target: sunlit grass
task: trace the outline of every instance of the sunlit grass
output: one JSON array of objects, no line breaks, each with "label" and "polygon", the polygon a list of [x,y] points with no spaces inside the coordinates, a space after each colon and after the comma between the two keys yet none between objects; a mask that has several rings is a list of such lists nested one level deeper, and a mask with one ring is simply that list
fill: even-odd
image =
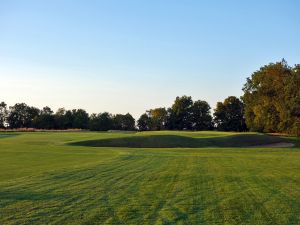
[{"label": "sunlit grass", "polygon": [[[68,144],[78,141],[128,137],[138,135],[168,134],[195,137],[209,135],[213,137],[220,136],[225,137],[227,133],[202,132],[203,134],[196,132],[169,132],[163,131],[137,134],[84,132],[40,133],[24,133],[11,137],[0,138],[0,224],[166,224],[300,224],[300,148],[283,148],[279,149],[263,148],[155,148],[126,148],[73,146]],[[299,139],[294,137],[293,141],[299,144]]]}]

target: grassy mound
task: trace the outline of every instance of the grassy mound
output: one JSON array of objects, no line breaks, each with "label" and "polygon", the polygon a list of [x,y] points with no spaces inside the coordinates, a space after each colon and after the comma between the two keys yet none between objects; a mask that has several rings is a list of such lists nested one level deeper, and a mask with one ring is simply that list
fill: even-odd
[{"label": "grassy mound", "polygon": [[173,135],[135,135],[123,137],[102,139],[94,140],[90,140],[72,143],[72,145],[84,146],[97,147],[119,147],[142,148],[193,148],[216,147],[247,147],[272,144],[276,143],[285,142],[287,141],[277,136],[264,135],[260,134],[239,134],[226,136],[214,137],[209,137],[197,138],[185,136],[177,135]]}]

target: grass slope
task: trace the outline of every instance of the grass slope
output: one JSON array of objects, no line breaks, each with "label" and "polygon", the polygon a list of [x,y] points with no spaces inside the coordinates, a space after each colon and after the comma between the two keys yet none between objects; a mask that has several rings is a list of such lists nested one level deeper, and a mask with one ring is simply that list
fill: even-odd
[{"label": "grass slope", "polygon": [[119,147],[142,148],[192,148],[215,147],[245,147],[263,145],[278,143],[288,141],[278,136],[273,136],[258,134],[236,134],[220,136],[214,137],[216,136],[208,137],[207,136],[201,137],[191,137],[184,135],[176,134],[172,134],[148,135],[133,135],[128,137],[110,138],[104,139],[83,141],[79,142],[71,143],[73,145],[97,147]]},{"label": "grass slope", "polygon": [[[269,149],[257,148],[248,149],[238,148],[155,148],[151,149],[110,147],[93,148],[84,146],[73,146],[67,144],[84,140],[92,140],[131,137],[136,134],[62,132],[64,133],[24,133],[9,138],[5,137],[0,139],[0,224],[210,224],[300,224],[300,148]],[[137,134],[141,136],[154,135],[178,135],[197,138],[220,137],[231,135],[211,132],[179,133],[170,132],[154,133]],[[299,139],[290,139],[299,146]]]}]

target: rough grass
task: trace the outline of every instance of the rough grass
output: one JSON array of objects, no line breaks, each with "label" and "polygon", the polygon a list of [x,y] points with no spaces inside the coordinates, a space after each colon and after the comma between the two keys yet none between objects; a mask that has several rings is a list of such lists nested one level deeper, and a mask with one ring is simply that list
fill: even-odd
[{"label": "rough grass", "polygon": [[[69,143],[90,140],[130,137],[135,134],[101,133],[73,133],[27,133],[7,138],[0,138],[0,224],[210,224],[300,224],[300,148],[269,149],[257,148],[179,148],[126,148],[73,146]],[[214,136],[211,132],[193,133],[183,132],[182,136],[204,138],[228,135],[218,133]],[[180,135],[172,132],[152,133],[148,135]],[[299,138],[286,139],[294,142],[299,146]],[[147,136],[146,132],[138,135]]]}]

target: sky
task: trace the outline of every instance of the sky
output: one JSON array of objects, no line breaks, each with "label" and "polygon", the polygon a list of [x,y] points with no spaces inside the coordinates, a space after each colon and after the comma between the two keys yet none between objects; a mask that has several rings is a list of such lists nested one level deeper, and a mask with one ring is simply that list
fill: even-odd
[{"label": "sky", "polygon": [[195,100],[207,100],[213,109],[218,101],[222,101],[230,95],[241,96],[243,85],[251,74],[262,66],[285,58],[289,65],[300,64],[300,1],[296,0],[279,1],[257,0],[248,1],[228,0],[211,1],[189,0],[153,0],[149,1],[133,0],[93,0],[42,0],[0,0],[0,101],[4,101],[9,105],[22,102],[41,108],[47,105],[55,111],[61,106],[67,109],[82,108],[91,113],[98,113],[106,111],[113,113],[130,113],[136,118],[147,110],[156,107],[170,107],[176,96],[189,95]]}]

